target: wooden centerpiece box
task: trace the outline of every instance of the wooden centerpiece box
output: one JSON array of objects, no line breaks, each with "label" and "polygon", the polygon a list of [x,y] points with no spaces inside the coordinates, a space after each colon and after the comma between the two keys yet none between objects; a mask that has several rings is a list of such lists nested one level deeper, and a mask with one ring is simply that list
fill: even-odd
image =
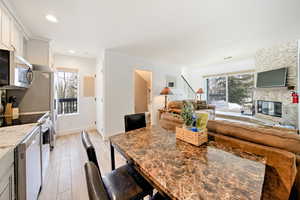
[{"label": "wooden centerpiece box", "polygon": [[199,146],[208,141],[208,138],[207,129],[203,129],[200,131],[195,132],[190,130],[186,128],[182,128],[176,127],[176,138],[186,142],[194,145]]}]

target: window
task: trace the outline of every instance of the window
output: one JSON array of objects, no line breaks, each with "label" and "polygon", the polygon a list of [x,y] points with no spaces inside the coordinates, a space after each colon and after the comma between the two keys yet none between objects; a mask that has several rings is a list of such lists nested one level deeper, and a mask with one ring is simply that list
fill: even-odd
[{"label": "window", "polygon": [[253,115],[253,99],[254,77],[254,73],[246,73],[248,74],[223,75],[225,76],[207,78],[207,97],[208,103],[216,105],[216,109],[220,111],[231,112],[241,112],[242,114],[246,114]]},{"label": "window", "polygon": [[56,74],[56,98],[58,114],[60,115],[65,114],[77,113],[78,111],[78,75],[77,71],[73,70],[69,70],[67,69],[65,70],[59,70]]},{"label": "window", "polygon": [[228,103],[231,107],[230,109],[237,112],[241,111],[242,113],[247,114],[252,114],[253,105],[253,97],[254,79],[254,75],[252,74],[242,74],[244,75],[239,75],[229,76],[228,79]]},{"label": "window", "polygon": [[207,81],[207,87],[208,103],[216,105],[218,109],[219,108],[226,107],[227,98],[226,97],[226,77],[218,77],[214,78],[208,78]]}]

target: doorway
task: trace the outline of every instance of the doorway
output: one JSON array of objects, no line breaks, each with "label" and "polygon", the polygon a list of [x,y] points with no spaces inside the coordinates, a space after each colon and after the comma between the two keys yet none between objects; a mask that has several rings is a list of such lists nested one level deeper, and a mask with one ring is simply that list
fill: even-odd
[{"label": "doorway", "polygon": [[137,113],[145,113],[147,125],[151,124],[152,104],[152,73],[151,71],[141,70],[135,70],[134,75],[134,89],[135,87],[134,94],[134,112]]}]

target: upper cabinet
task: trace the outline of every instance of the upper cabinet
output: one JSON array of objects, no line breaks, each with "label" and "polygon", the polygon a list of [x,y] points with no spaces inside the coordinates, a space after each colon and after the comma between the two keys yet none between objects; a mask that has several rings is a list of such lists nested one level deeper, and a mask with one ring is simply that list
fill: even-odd
[{"label": "upper cabinet", "polygon": [[15,54],[19,56],[23,56],[23,36],[21,32],[18,28],[18,26],[14,23],[12,21],[11,26],[11,37],[10,35],[11,41],[11,46],[15,52]]},{"label": "upper cabinet", "polygon": [[15,51],[15,55],[22,56],[23,56],[24,44],[24,35],[20,28],[16,22],[17,21],[13,20],[6,10],[0,7],[0,15],[1,21],[0,19],[0,24],[1,32],[0,30],[1,35],[0,40],[0,44],[1,49],[6,49]]},{"label": "upper cabinet", "polygon": [[3,10],[1,10],[1,41],[2,45],[8,49],[12,48],[11,47],[11,38],[10,40],[11,34],[11,21],[8,14]]}]

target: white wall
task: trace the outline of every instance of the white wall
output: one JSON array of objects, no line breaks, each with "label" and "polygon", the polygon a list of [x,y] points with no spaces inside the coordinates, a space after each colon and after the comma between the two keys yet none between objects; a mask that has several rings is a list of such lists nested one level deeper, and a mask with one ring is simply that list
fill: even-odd
[{"label": "white wall", "polygon": [[96,59],[88,58],[84,58],[72,56],[59,55],[55,55],[55,62],[54,67],[60,67],[78,69],[79,77],[79,100],[78,104],[79,112],[78,114],[63,115],[58,117],[57,126],[59,135],[77,132],[86,129],[95,129],[96,113],[96,103],[94,97],[83,97],[83,77],[87,75],[90,76],[96,74]]},{"label": "white wall", "polygon": [[[48,41],[33,39],[31,39],[27,41],[26,57],[28,61],[32,64],[34,64],[48,66],[51,64],[50,61],[50,42]],[[50,67],[52,67],[51,65]]]},{"label": "white wall", "polygon": [[[300,40],[298,40],[298,54],[297,52],[298,60],[298,64],[297,62],[298,66],[297,65],[298,72],[297,74],[298,78],[297,76],[298,80],[298,94],[300,94]],[[298,128],[299,130],[300,122],[300,107],[298,104]]]},{"label": "white wall", "polygon": [[103,51],[97,59],[96,72],[96,88],[95,86],[96,92],[96,123],[97,121],[96,126],[97,130],[102,136],[104,135],[103,131],[104,131],[104,95],[104,70],[105,70],[103,65],[104,63],[104,53]]},{"label": "white wall", "polygon": [[104,89],[104,111],[105,115],[104,120],[105,127],[104,128],[104,137],[108,137],[114,134],[124,132],[124,115],[134,113],[134,70],[139,69],[152,71],[152,98],[153,102],[152,111],[152,121],[155,125],[157,121],[157,110],[163,107],[164,103],[164,96],[159,95],[160,92],[166,84],[166,76],[170,75],[175,77],[179,77],[181,73],[181,66],[174,66],[159,64],[155,64],[144,60],[140,58],[125,55],[111,51],[105,51],[104,64],[104,74],[105,78]]},{"label": "white wall", "polygon": [[[204,67],[199,66],[198,68],[192,67],[194,68],[185,68],[183,74],[194,90],[198,90],[200,88],[206,89],[205,78],[204,80],[203,76],[212,75],[218,74],[235,72],[249,70],[255,70],[255,63],[254,58],[250,58],[248,59],[240,60],[236,61],[226,62],[218,64],[206,66]],[[202,99],[206,99],[206,94],[202,95]]]}]

